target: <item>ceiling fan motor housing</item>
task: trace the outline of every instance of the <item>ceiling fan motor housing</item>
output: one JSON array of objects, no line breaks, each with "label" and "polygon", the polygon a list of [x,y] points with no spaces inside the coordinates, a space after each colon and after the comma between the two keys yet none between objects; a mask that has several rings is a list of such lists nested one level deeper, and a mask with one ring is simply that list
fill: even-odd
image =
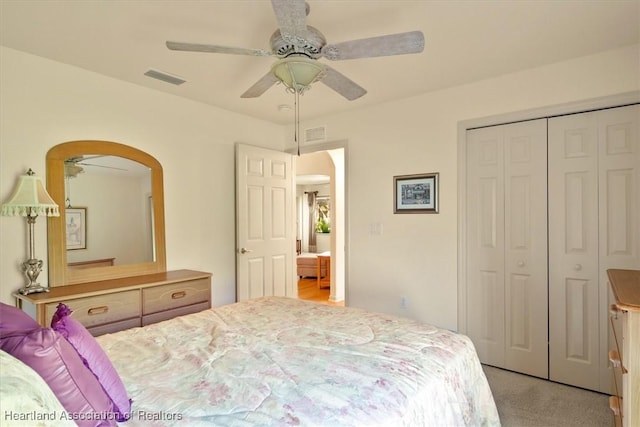
[{"label": "ceiling fan motor housing", "polygon": [[290,34],[282,34],[280,29],[276,30],[271,37],[270,42],[272,50],[278,57],[283,58],[293,54],[303,54],[313,59],[319,58],[323,47],[326,45],[326,40],[320,31],[313,27],[307,26],[306,34],[302,37]]}]

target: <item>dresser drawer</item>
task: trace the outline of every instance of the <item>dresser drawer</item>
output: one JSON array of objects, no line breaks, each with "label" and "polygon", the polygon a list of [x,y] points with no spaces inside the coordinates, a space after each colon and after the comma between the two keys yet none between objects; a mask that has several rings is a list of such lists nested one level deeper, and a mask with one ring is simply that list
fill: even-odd
[{"label": "dresser drawer", "polygon": [[181,282],[142,289],[143,309],[143,315],[146,315],[176,308],[210,301],[210,279],[206,278]]},{"label": "dresser drawer", "polygon": [[114,333],[119,331],[141,326],[141,318],[134,318],[130,319],[106,324],[88,328],[88,330],[92,336],[97,336],[110,333]]},{"label": "dresser drawer", "polygon": [[199,312],[210,308],[209,302],[202,302],[195,304],[181,307],[152,314],[143,316],[142,319],[142,326],[144,326],[166,320],[171,319],[175,317]]},{"label": "dresser drawer", "polygon": [[[63,301],[73,312],[73,317],[88,328],[129,319],[141,317],[140,302],[140,290],[132,290],[130,291],[118,292],[96,296]],[[46,317],[49,322],[56,310],[58,303],[51,303],[46,305]]]}]

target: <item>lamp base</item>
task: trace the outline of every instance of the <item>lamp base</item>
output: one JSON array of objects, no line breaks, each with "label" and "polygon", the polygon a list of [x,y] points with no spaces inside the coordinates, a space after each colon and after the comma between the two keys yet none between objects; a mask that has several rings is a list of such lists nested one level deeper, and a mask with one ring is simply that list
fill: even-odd
[{"label": "lamp base", "polygon": [[37,284],[34,286],[26,286],[18,290],[19,293],[23,295],[27,295],[33,293],[49,292],[49,288],[42,287],[41,285]]},{"label": "lamp base", "polygon": [[18,292],[23,295],[34,293],[45,292],[49,292],[49,289],[41,286],[37,281],[37,279],[42,269],[43,263],[44,261],[32,258],[22,263],[22,269],[27,279],[27,284],[22,288]]}]

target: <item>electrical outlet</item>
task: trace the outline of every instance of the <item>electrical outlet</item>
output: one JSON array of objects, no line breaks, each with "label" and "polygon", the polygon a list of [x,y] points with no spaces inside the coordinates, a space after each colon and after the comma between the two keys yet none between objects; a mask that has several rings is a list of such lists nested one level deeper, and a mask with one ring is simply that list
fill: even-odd
[{"label": "electrical outlet", "polygon": [[401,296],[400,299],[400,308],[405,309],[409,308],[408,307],[408,298],[405,296]]}]

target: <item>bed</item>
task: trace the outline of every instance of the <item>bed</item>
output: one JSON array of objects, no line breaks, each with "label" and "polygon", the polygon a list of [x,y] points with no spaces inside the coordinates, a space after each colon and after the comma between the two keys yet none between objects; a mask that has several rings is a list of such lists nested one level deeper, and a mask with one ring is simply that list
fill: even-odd
[{"label": "bed", "polygon": [[[84,365],[67,357],[64,366],[88,367],[91,381],[99,380],[114,404],[122,408],[129,405],[123,426],[389,426],[499,426],[500,422],[492,394],[471,341],[463,335],[395,316],[372,313],[349,307],[334,307],[285,297],[265,297],[211,309],[147,326],[92,338],[80,345],[72,340],[73,317],[60,305],[51,327],[31,330],[33,320],[17,310],[2,306],[2,350],[14,351],[16,343],[28,336],[45,336],[54,341],[44,356],[64,352],[69,343],[74,344],[79,355],[93,343],[117,372],[123,392],[122,396],[111,394],[103,381],[105,375],[93,369],[100,366],[84,351]],[[32,399],[33,414],[50,414],[54,421],[43,425],[59,425],[62,412],[40,405],[56,397]],[[16,373],[10,382],[6,377],[14,370],[2,358],[2,402],[7,402],[5,393],[15,394],[16,385],[7,390],[4,384],[15,384],[26,375]],[[82,419],[82,426],[115,425],[112,406],[108,406],[106,422],[95,424],[89,419]],[[45,379],[53,391],[48,373],[60,374],[60,368],[52,368],[53,361],[43,361]],[[31,347],[25,353],[31,360],[34,352]],[[57,327],[67,319],[66,330]],[[33,397],[34,389],[24,394]],[[18,422],[6,425],[31,425]],[[39,384],[37,392],[46,392]],[[81,389],[84,397],[92,395]],[[3,411],[12,410],[3,404]],[[24,384],[33,387],[31,380]]]},{"label": "bed", "polygon": [[[318,256],[330,256],[330,251],[320,253],[313,253],[303,252],[297,255],[297,274],[300,278],[305,277],[317,277],[317,270]],[[326,274],[326,265],[322,263],[321,268],[321,275],[323,278]]]},{"label": "bed", "polygon": [[[355,308],[327,306],[290,298],[268,297],[217,308],[155,324],[97,338],[121,376],[133,401],[132,416],[126,425],[164,425],[276,426],[291,425],[314,426],[470,426],[499,425],[499,419],[489,386],[470,340],[465,336],[398,317],[369,313]],[[158,420],[153,424],[148,419],[150,414],[157,414]]]}]

